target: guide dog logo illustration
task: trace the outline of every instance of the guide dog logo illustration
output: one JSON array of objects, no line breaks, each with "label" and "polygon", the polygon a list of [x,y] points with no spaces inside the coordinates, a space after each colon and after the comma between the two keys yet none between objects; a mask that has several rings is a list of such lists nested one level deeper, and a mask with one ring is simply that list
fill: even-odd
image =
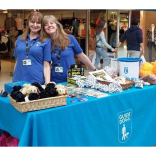
[{"label": "guide dog logo illustration", "polygon": [[118,113],[118,138],[119,142],[124,143],[128,141],[131,136],[132,132],[132,110],[129,110],[125,111]]}]

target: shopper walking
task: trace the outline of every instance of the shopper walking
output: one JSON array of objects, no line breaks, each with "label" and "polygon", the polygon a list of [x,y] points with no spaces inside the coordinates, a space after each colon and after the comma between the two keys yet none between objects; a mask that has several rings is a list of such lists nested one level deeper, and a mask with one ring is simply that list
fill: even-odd
[{"label": "shopper walking", "polygon": [[50,81],[50,69],[51,53],[51,41],[44,36],[43,33],[42,25],[41,24],[43,16],[40,12],[31,12],[29,16],[28,17],[27,23],[26,30],[22,35],[17,38],[16,46],[15,48],[14,55],[17,59],[13,76],[13,82],[20,81],[27,81],[32,83],[34,82],[38,82],[42,84],[51,82]]},{"label": "shopper walking", "polygon": [[[118,49],[120,45],[126,40],[127,44],[127,52],[130,58],[131,57],[139,57],[139,56],[144,54],[144,49],[143,42],[142,31],[139,27],[139,19],[135,18],[132,19],[132,24],[129,29],[125,32],[117,46]],[[141,51],[140,49],[141,47]]]},{"label": "shopper walking", "polygon": [[46,33],[51,40],[52,42],[52,51],[51,56],[52,62],[51,77],[51,81],[58,83],[67,81],[67,72],[71,65],[76,63],[74,58],[75,54],[78,58],[78,59],[92,70],[96,70],[96,69],[89,59],[84,53],[74,36],[66,34],[64,31],[62,26],[58,21],[55,16],[51,15],[47,15],[49,16],[44,16],[43,21],[45,35]]},{"label": "shopper walking", "polygon": [[104,51],[104,46],[105,46],[111,50],[112,52],[116,52],[117,49],[112,48],[107,42],[105,38],[105,36],[103,30],[105,27],[106,29],[106,24],[105,20],[101,20],[103,19],[99,20],[98,24],[97,24],[95,32],[96,34],[96,39],[97,43],[95,51],[96,51],[96,55],[95,64],[94,64],[97,69],[98,67],[98,65],[100,61],[101,55],[103,58],[103,69],[104,67],[109,65],[110,59],[105,50]]}]

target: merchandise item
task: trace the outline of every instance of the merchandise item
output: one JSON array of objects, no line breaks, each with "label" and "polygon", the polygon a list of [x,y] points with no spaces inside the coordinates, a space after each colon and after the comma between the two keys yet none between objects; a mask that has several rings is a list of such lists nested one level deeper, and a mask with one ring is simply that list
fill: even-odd
[{"label": "merchandise item", "polygon": [[151,84],[151,85],[156,84],[156,76],[151,74],[144,76],[139,79],[142,80]]},{"label": "merchandise item", "polygon": [[75,103],[77,101],[73,100],[70,100],[71,103]]},{"label": "merchandise item", "polygon": [[23,81],[27,81],[31,83],[35,82],[39,82],[40,84],[44,84],[44,79],[43,62],[46,61],[51,61],[51,42],[48,38],[47,40],[43,42],[39,42],[39,36],[36,38],[30,41],[29,33],[27,37],[28,45],[29,46],[34,43],[34,44],[29,50],[28,55],[28,59],[32,60],[31,61],[31,65],[23,65],[23,60],[27,59],[26,58],[26,42],[20,40],[21,36],[18,37],[14,53],[14,57],[17,57],[16,67],[13,76],[13,82]]},{"label": "merchandise item", "polygon": [[[55,67],[59,66],[58,65],[58,60],[53,51],[51,55],[52,64],[51,77],[51,81],[53,81],[57,83],[66,82],[67,82],[67,78],[68,74],[67,72],[70,67],[72,64],[76,64],[75,61],[75,60],[74,56],[79,54],[83,51],[77,41],[74,37],[75,36],[69,35],[70,42],[68,47],[65,50],[61,51],[60,58],[60,67],[64,68],[62,73],[58,72],[55,72]],[[55,46],[55,49],[54,49],[58,56],[59,52],[59,48]]]},{"label": "merchandise item", "polygon": [[153,65],[148,62],[144,63],[143,63],[140,68],[140,76],[144,76],[154,73],[152,72],[153,70]]},{"label": "merchandise item", "polygon": [[135,87],[138,88],[143,88],[144,82],[143,80],[138,80],[140,81],[135,81]]}]

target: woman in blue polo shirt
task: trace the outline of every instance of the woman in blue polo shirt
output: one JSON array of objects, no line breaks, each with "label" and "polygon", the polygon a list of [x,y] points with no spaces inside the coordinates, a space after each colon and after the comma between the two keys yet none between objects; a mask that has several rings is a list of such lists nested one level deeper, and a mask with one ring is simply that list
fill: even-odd
[{"label": "woman in blue polo shirt", "polygon": [[26,30],[22,35],[18,37],[15,48],[14,55],[17,59],[15,67],[14,75],[13,76],[13,82],[22,81],[27,81],[32,83],[34,82],[38,82],[42,84],[51,82],[50,81],[50,69],[51,53],[51,41],[44,36],[41,28],[41,24],[43,16],[41,13],[37,12],[31,12],[28,18],[27,22],[27,26]]},{"label": "woman in blue polo shirt", "polygon": [[67,72],[71,65],[76,63],[75,62],[74,55],[76,55],[81,62],[82,62],[92,70],[96,70],[96,69],[89,59],[83,52],[76,39],[71,35],[67,35],[64,31],[62,26],[58,21],[55,16],[51,15],[47,15],[49,16],[44,16],[43,21],[44,32],[45,32],[52,41],[52,52],[51,57],[52,61],[51,80],[52,81],[57,82],[55,83],[66,82],[67,80]]}]

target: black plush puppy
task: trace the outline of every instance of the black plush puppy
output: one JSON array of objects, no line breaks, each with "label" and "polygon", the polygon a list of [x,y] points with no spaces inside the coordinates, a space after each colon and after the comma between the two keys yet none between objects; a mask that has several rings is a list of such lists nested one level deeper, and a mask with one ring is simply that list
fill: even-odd
[{"label": "black plush puppy", "polygon": [[48,83],[45,89],[46,92],[48,93],[49,97],[54,97],[58,95],[58,91],[56,90],[55,85],[54,83]]},{"label": "black plush puppy", "polygon": [[44,89],[43,91],[42,91],[39,93],[40,99],[47,98],[49,97],[48,91],[47,93]]},{"label": "black plush puppy", "polygon": [[39,99],[39,95],[36,93],[30,93],[28,98],[30,101]]},{"label": "black plush puppy", "polygon": [[44,90],[41,85],[41,84],[37,82],[33,82],[35,83],[32,83],[32,85],[38,88],[41,93],[43,90]]},{"label": "black plush puppy", "polygon": [[25,98],[23,94],[19,91],[15,91],[14,93],[15,95],[14,99],[15,97],[16,102],[24,102],[25,100]]}]

